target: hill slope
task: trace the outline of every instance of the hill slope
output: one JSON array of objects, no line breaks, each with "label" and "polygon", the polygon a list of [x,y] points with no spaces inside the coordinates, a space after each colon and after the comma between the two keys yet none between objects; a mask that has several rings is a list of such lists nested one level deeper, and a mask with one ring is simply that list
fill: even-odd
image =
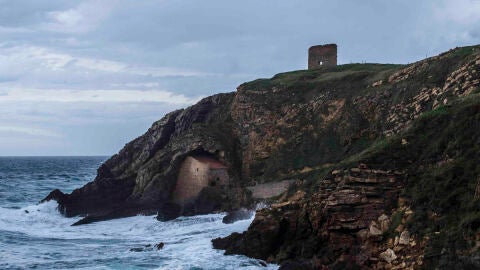
[{"label": "hill slope", "polygon": [[[70,194],[54,191],[45,199],[56,199],[66,216],[87,215],[83,223],[151,211],[159,212],[162,219],[178,216],[227,210],[249,205],[254,201],[246,187],[261,183],[276,182],[287,179],[297,181],[287,193],[273,200],[278,204],[259,212],[247,233],[215,241],[215,246],[226,249],[230,253],[240,253],[277,262],[307,259],[306,264],[337,266],[385,267],[387,260],[380,253],[389,248],[400,255],[392,263],[411,265],[430,261],[444,265],[438,257],[452,256],[468,266],[477,263],[469,246],[478,232],[478,205],[476,189],[479,173],[474,164],[478,164],[478,128],[477,103],[480,79],[480,47],[475,46],[455,49],[440,55],[409,65],[353,64],[313,70],[282,73],[270,79],[262,79],[240,85],[236,92],[209,97],[186,109],[173,112],[154,124],[145,134],[128,144],[100,167],[95,180]],[[192,205],[179,207],[171,199],[180,165],[187,155],[209,154],[228,165],[231,182],[226,191],[206,187]],[[395,235],[405,243],[408,237],[409,246],[395,244]],[[464,239],[461,247],[453,239]]]}]

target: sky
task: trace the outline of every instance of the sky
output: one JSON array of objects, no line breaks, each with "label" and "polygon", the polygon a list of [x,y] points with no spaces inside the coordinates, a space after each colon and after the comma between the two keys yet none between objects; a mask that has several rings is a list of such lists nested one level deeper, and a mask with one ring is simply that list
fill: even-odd
[{"label": "sky", "polygon": [[455,47],[480,44],[480,0],[351,0],[335,1],[313,0],[247,0],[237,1],[215,0],[148,0],[140,1],[118,0],[0,0],[0,156],[35,155],[111,155],[117,152],[128,142],[144,133],[153,123],[170,111],[192,105],[203,97],[222,92],[232,92],[240,83],[286,71],[306,69],[308,46],[330,43],[337,43],[339,64],[357,62],[410,63]]}]

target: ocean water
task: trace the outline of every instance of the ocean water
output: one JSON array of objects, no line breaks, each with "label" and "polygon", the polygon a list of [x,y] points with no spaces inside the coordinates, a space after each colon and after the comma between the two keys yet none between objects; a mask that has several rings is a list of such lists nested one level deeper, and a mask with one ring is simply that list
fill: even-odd
[{"label": "ocean water", "polygon": [[[258,260],[239,255],[225,256],[223,252],[212,248],[210,239],[246,230],[252,220],[239,221],[233,224],[222,224],[223,214],[215,214],[180,218],[167,222],[159,222],[152,216],[137,216],[79,226],[69,226],[81,218],[66,218],[59,214],[56,202],[37,203],[53,189],[58,188],[65,192],[69,192],[93,179],[97,168],[106,158],[102,157],[0,157],[0,269],[223,269],[278,269],[276,265],[261,266]],[[158,250],[152,246],[160,242],[165,243],[164,249]],[[131,251],[131,249],[140,249],[143,251]]]}]

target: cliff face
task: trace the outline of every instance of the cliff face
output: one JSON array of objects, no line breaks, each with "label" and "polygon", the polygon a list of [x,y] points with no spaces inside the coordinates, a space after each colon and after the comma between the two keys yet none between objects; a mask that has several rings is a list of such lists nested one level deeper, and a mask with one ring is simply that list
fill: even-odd
[{"label": "cliff face", "polygon": [[[458,175],[458,171],[450,171],[451,162],[466,159],[466,145],[456,138],[472,129],[466,124],[455,126],[463,112],[471,112],[471,118],[462,119],[473,126],[478,119],[472,101],[478,98],[480,79],[480,47],[464,47],[409,65],[354,64],[278,74],[270,79],[262,79],[240,85],[235,93],[221,94],[206,98],[189,108],[170,113],[154,124],[144,135],[129,143],[100,167],[94,181],[70,194],[54,191],[45,199],[56,199],[66,216],[88,215],[82,223],[151,211],[158,212],[160,219],[168,219],[182,214],[187,215],[234,209],[252,202],[246,187],[257,184],[287,180],[297,183],[286,193],[275,200],[271,208],[259,211],[249,231],[214,241],[215,246],[226,249],[228,253],[240,253],[277,262],[300,260],[311,267],[330,266],[389,267],[393,264],[424,264],[422,254],[428,251],[434,238],[428,230],[438,232],[437,215],[451,217],[444,206],[428,211],[430,196],[421,192],[426,184],[438,185],[432,179],[449,179]],[[231,180],[227,192],[208,187],[204,189],[193,204],[183,207],[173,204],[172,196],[181,162],[189,155],[210,155],[228,166]],[[464,214],[469,216],[468,226],[473,233],[478,232],[477,203],[465,205]],[[467,193],[475,189],[479,171],[470,169],[469,182],[455,182]],[[435,170],[427,177],[424,168],[437,168],[438,163],[448,167],[447,171]],[[418,215],[425,215],[424,220],[434,220],[418,227]],[[395,235],[400,239],[403,233],[403,244],[408,237],[409,246],[395,243]],[[459,196],[452,204],[458,205],[471,198]],[[478,153],[467,157],[478,162]],[[447,140],[452,138],[459,143],[450,145]],[[467,140],[471,144],[479,143],[475,132],[476,140]]]},{"label": "cliff face", "polygon": [[[203,99],[197,104],[184,110],[179,110],[168,114],[159,121],[154,123],[145,134],[129,143],[118,153],[102,164],[94,181],[74,191],[70,194],[62,194],[57,191],[51,193],[46,199],[56,199],[59,203],[61,211],[67,216],[88,215],[81,223],[124,216],[134,215],[143,212],[167,212],[169,216],[174,217],[180,214],[189,214],[207,213],[217,210],[237,207],[240,203],[245,204],[243,193],[238,191],[239,181],[233,181],[228,193],[220,200],[208,190],[200,194],[199,203],[182,210],[172,203],[172,192],[176,183],[176,179],[181,162],[189,155],[206,153],[215,155],[231,168],[229,172],[233,179],[238,179],[236,170],[237,158],[235,150],[238,143],[232,132],[233,126],[229,111],[234,95],[233,94],[221,94]],[[211,201],[212,195],[216,201]]]},{"label": "cliff face", "polygon": [[299,172],[295,178],[303,181],[271,207],[257,212],[255,219],[247,231],[241,234],[235,233],[226,238],[213,240],[214,247],[226,250],[226,254],[241,254],[283,264],[285,269],[415,269],[419,268],[462,269],[476,269],[480,267],[480,200],[480,168],[480,128],[480,57],[478,48],[462,48],[407,66],[389,75],[387,79],[375,82],[369,92],[353,98],[353,104],[363,104],[358,108],[373,127],[368,134],[379,138],[363,150],[340,161]]},{"label": "cliff face", "polygon": [[[408,130],[374,145],[352,159],[347,160],[313,176],[310,186],[301,188],[284,200],[258,212],[248,231],[212,241],[215,247],[226,250],[226,254],[240,254],[280,263],[292,260],[309,259],[301,262],[305,270],[326,267],[330,269],[340,269],[360,267],[370,269],[414,269],[424,267],[429,270],[437,266],[441,269],[477,269],[480,265],[480,179],[480,128],[480,97],[472,96],[466,99],[456,101],[450,107],[441,107],[415,120]],[[304,190],[312,193],[307,195]]]}]

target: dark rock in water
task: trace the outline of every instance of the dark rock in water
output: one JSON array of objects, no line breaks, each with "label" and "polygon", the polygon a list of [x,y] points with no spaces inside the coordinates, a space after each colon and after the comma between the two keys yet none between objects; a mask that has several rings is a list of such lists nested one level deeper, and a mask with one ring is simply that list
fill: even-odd
[{"label": "dark rock in water", "polygon": [[162,242],[159,243],[154,246],[158,249],[157,250],[163,249],[164,245],[164,243]]},{"label": "dark rock in water", "polygon": [[[113,179],[103,179],[100,181],[91,182],[79,189],[74,190],[71,194],[64,194],[58,189],[53,191],[45,198],[41,202],[52,200],[56,200],[59,205],[59,211],[67,217],[71,217],[81,215],[88,215],[86,218],[74,224],[76,225],[85,224],[93,222],[123,217],[133,216],[143,211],[143,206],[131,201],[127,200],[133,189],[134,185],[134,178],[128,178],[121,181],[117,181]],[[97,190],[105,190],[101,193],[98,193]]]},{"label": "dark rock in water", "polygon": [[172,202],[170,202],[164,204],[159,211],[159,212],[156,218],[160,221],[168,221],[173,220],[180,216],[182,212],[181,213],[182,209],[181,206]]},{"label": "dark rock in water", "polygon": [[[145,134],[129,143],[100,167],[94,181],[66,195],[56,189],[43,200],[58,200],[60,212],[69,217],[81,215],[86,216],[79,224],[138,214],[144,211],[158,211],[158,220],[170,220],[182,215],[204,214],[247,207],[253,201],[247,187],[259,183],[276,182],[287,177],[303,183],[272,199],[272,208],[259,210],[247,232],[213,240],[213,247],[225,249],[227,254],[240,254],[282,264],[285,269],[308,269],[308,259],[319,258],[315,265],[332,269],[350,269],[357,266],[363,269],[382,268],[378,255],[386,250],[389,232],[379,231],[386,223],[377,219],[384,214],[393,217],[393,211],[398,207],[400,194],[406,195],[412,210],[403,208],[394,211],[411,215],[411,219],[395,216],[399,221],[409,220],[410,237],[416,245],[398,251],[398,264],[409,268],[426,263],[422,267],[436,269],[436,264],[452,264],[478,257],[479,252],[474,245],[479,225],[477,201],[480,197],[479,162],[480,129],[478,125],[480,117],[480,45],[456,49],[409,65],[371,64],[356,64],[279,74],[269,79],[256,80],[239,86],[236,92],[208,97],[186,109],[172,112],[153,124]],[[173,196],[182,162],[189,156],[199,154],[213,156],[228,168],[229,183],[223,188],[211,184],[182,205],[171,203],[179,200]],[[432,234],[428,244],[423,243],[422,236],[438,230],[439,234]],[[425,246],[431,246],[427,253],[440,256],[425,256]],[[452,223],[447,220],[460,220]]]},{"label": "dark rock in water", "polygon": [[235,232],[233,233],[227,237],[223,238],[217,238],[212,240],[213,248],[218,249],[226,250],[225,254],[232,254],[234,253],[228,251],[233,250],[238,251],[238,250],[244,242],[243,239],[244,234],[240,234],[240,233]]},{"label": "dark rock in water", "polygon": [[72,226],[76,226],[80,225],[89,224],[95,222],[119,218],[127,217],[135,215],[136,212],[137,214],[137,209],[133,208],[134,209],[124,208],[126,209],[116,210],[112,210],[109,212],[89,215],[74,223]]},{"label": "dark rock in water", "polygon": [[29,213],[29,211],[28,210],[24,210],[25,213]]},{"label": "dark rock in water", "polygon": [[56,190],[51,191],[45,198],[40,201],[42,202],[46,202],[52,200],[58,201],[62,201],[65,197],[65,194],[58,189],[54,189]]},{"label": "dark rock in water", "polygon": [[87,224],[95,222],[105,220],[101,217],[93,216],[87,216],[72,224],[71,226],[75,226]]},{"label": "dark rock in water", "polygon": [[143,248],[138,247],[140,248],[131,248],[130,251],[133,252],[141,252],[145,251],[145,249]]},{"label": "dark rock in water", "polygon": [[[217,95],[203,99],[197,104],[186,109],[172,112],[153,124],[151,128],[143,135],[129,143],[118,153],[101,165],[97,172],[97,177],[91,182],[69,194],[64,194],[57,190],[45,199],[54,199],[58,201],[60,211],[68,217],[83,215],[95,216],[96,221],[123,216],[135,215],[144,211],[152,211],[159,212],[159,220],[170,220],[180,215],[188,215],[203,214],[219,210],[229,210],[245,203],[240,200],[248,200],[244,192],[239,188],[240,184],[235,182],[231,183],[229,188],[222,190],[221,196],[213,196],[208,192],[198,195],[198,207],[189,208],[190,212],[186,213],[165,205],[173,202],[172,193],[176,185],[177,177],[180,166],[187,156],[195,154],[206,154],[213,155],[227,165],[231,165],[235,160],[237,154],[232,151],[237,143],[235,138],[229,109],[234,97],[234,93]],[[232,177],[238,179],[239,171],[232,167]],[[208,128],[210,121],[222,124],[214,128]]]},{"label": "dark rock in water", "polygon": [[222,222],[226,224],[230,224],[240,220],[244,220],[252,218],[255,212],[253,210],[249,210],[243,208],[238,210],[229,212],[222,220]]}]

